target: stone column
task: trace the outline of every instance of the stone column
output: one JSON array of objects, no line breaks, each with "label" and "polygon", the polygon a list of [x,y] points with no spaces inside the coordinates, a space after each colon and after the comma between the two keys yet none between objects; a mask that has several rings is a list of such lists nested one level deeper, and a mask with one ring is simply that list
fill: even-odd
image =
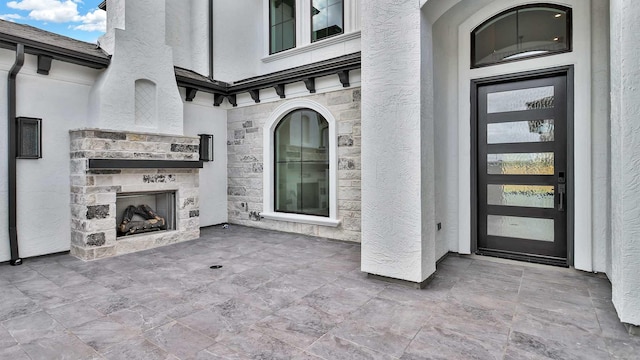
[{"label": "stone column", "polygon": [[630,324],[640,326],[640,260],[640,43],[638,36],[640,32],[640,9],[634,0],[610,0],[611,46],[611,213],[611,277],[613,296],[613,301],[621,321]]},{"label": "stone column", "polygon": [[433,182],[428,182],[429,174],[433,174],[432,132],[433,124],[429,115],[424,119],[421,113],[430,113],[424,109],[423,90],[428,92],[428,79],[423,79],[421,41],[421,13],[417,0],[404,0],[391,2],[382,0],[367,0],[361,2],[362,40],[362,261],[362,271],[372,274],[420,283],[429,277],[435,270],[435,244],[433,210]]}]

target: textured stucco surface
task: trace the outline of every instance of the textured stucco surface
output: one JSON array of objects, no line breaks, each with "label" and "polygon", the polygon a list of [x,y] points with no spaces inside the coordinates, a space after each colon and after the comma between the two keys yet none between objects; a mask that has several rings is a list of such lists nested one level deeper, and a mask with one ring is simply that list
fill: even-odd
[{"label": "textured stucco surface", "polygon": [[336,120],[338,141],[337,152],[338,157],[337,196],[338,213],[336,217],[342,221],[338,227],[332,227],[275,220],[260,219],[257,214],[263,211],[263,174],[265,166],[273,166],[264,163],[264,147],[263,134],[265,123],[276,108],[287,100],[230,109],[227,116],[228,122],[227,138],[228,160],[228,210],[229,222],[248,226],[303,234],[356,242],[360,242],[360,214],[361,210],[360,199],[360,88],[350,88],[348,89],[308,96],[303,99],[314,101],[328,109]]},{"label": "textured stucco surface", "polygon": [[[172,48],[165,43],[165,1],[159,2],[151,0],[126,1],[122,0],[109,0],[107,5],[110,9],[118,9],[124,19],[124,30],[116,27],[108,21],[106,37],[114,39],[111,64],[99,77],[91,91],[90,100],[89,126],[115,130],[126,129],[134,131],[181,135],[183,131],[183,108],[175,78]],[[154,121],[137,124],[135,114],[135,80],[147,79],[156,85],[156,116]]]},{"label": "textured stucco surface", "polygon": [[[263,38],[262,34],[268,29],[268,24],[263,24],[262,19],[263,12],[262,7],[264,2],[258,2],[251,0],[237,0],[235,1],[214,1],[214,21],[213,25],[214,43],[214,73],[215,79],[225,81],[236,81],[258,75],[259,60],[262,55]],[[232,17],[235,21],[229,22]]]},{"label": "textured stucco surface", "polygon": [[610,273],[610,200],[611,196],[610,187],[610,145],[609,66],[609,0],[591,0],[592,15],[592,93],[592,153],[593,169],[592,174],[593,190],[592,194],[593,212],[592,230],[593,238],[593,271]]},{"label": "textured stucco surface", "polygon": [[[188,69],[192,69],[191,57],[192,53],[190,37],[192,25],[198,22],[199,18],[191,19],[191,9],[193,4],[202,3],[206,3],[206,1],[165,0],[166,7],[165,16],[165,21],[166,27],[165,34],[166,44],[173,48],[174,65]],[[207,13],[205,8],[205,15]]]},{"label": "textured stucco surface", "polygon": [[[434,140],[435,170],[435,212],[436,222],[442,222],[442,229],[436,233],[436,253],[439,258],[448,251],[459,252],[459,240],[458,231],[459,227],[458,208],[458,122],[454,120],[457,112],[457,62],[450,59],[456,59],[458,54],[457,35],[457,25],[460,21],[460,11],[451,11],[441,15],[432,27],[433,35],[433,81],[435,90],[433,105],[435,136]],[[437,2],[429,1],[422,10],[429,18],[434,17],[443,11],[438,5],[442,6],[443,1]]]},{"label": "textured stucco surface", "polygon": [[209,0],[186,1],[182,0],[165,0],[166,6],[166,12],[165,16],[166,26],[166,44],[172,47],[173,51],[174,64],[180,67],[192,70],[207,76],[209,75],[209,43],[210,39],[209,26]]},{"label": "textured stucco surface", "polygon": [[386,0],[362,1],[362,85],[364,89],[362,100],[362,160],[364,165],[362,171],[362,206],[363,210],[362,231],[362,271],[374,274],[416,282],[422,282],[428,274],[423,273],[423,202],[422,166],[427,166],[422,159],[421,100],[421,15],[417,1],[395,1],[391,7]]},{"label": "textured stucco surface", "polygon": [[610,4],[611,24],[611,188],[612,199],[611,240],[611,276],[613,301],[621,321],[640,326],[640,260],[640,92],[640,49],[637,35],[640,31],[640,24],[637,20],[640,15],[640,9],[635,1],[625,0],[612,0]]},{"label": "textured stucco surface", "polygon": [[421,278],[425,279],[436,271],[436,260],[447,254],[442,248],[442,241],[438,244],[436,237],[437,227],[436,229],[435,174],[435,128],[433,68],[433,28],[425,12],[420,12],[421,19],[421,128],[421,204],[422,220],[421,224],[422,230]]},{"label": "textured stucco surface", "polygon": [[[70,238],[69,230],[70,222],[69,199],[69,129],[84,126],[87,114],[88,93],[99,71],[55,61],[48,76],[36,74],[37,60],[35,56],[27,55],[24,66],[17,77],[17,116],[42,118],[42,144],[43,158],[35,160],[17,160],[17,182],[18,218],[17,229],[21,257],[29,257],[69,250]],[[10,260],[7,222],[8,217],[7,182],[7,131],[5,115],[0,131],[0,187],[0,262]],[[15,58],[15,52],[8,50],[0,50],[0,82],[6,84],[8,71]],[[0,113],[7,114],[7,87],[0,88]],[[47,226],[34,226],[35,219],[45,219]]]},{"label": "textured stucco surface", "polygon": [[214,160],[210,162],[205,162],[203,168],[199,170],[200,187],[200,223],[202,227],[224,223],[228,221],[227,210],[227,148],[226,139],[227,133],[226,110],[213,106],[213,96],[199,92],[195,100],[184,104],[184,130],[186,136],[196,136],[200,134],[211,134],[214,138]]},{"label": "textured stucco surface", "polygon": [[311,44],[310,15],[310,1],[297,1],[296,47],[288,51],[283,51],[273,56],[269,55],[268,1],[242,0],[233,1],[214,1],[214,78],[224,81],[234,81],[291,68],[360,51],[359,20],[359,0],[345,0],[344,24],[345,34]]}]

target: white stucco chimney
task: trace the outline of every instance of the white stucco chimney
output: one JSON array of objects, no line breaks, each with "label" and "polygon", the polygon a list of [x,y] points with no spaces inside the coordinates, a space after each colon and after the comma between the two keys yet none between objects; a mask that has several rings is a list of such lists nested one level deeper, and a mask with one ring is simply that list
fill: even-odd
[{"label": "white stucco chimney", "polygon": [[175,79],[172,48],[165,43],[165,1],[151,0],[107,0],[107,32],[100,40],[100,46],[112,56],[110,65],[98,78],[91,91],[89,121],[90,126],[95,128],[183,135],[183,105]]}]

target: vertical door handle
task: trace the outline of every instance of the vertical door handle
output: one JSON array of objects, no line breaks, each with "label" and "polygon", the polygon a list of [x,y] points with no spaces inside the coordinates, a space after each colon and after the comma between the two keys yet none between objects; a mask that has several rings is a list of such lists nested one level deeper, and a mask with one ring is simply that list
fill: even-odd
[{"label": "vertical door handle", "polygon": [[558,190],[559,202],[558,211],[564,212],[565,210],[565,203],[564,205],[566,190],[566,181],[565,172],[559,172],[558,175]]},{"label": "vertical door handle", "polygon": [[564,212],[565,211],[565,207],[564,203],[566,190],[566,184],[558,184],[558,188],[559,202],[558,211]]}]

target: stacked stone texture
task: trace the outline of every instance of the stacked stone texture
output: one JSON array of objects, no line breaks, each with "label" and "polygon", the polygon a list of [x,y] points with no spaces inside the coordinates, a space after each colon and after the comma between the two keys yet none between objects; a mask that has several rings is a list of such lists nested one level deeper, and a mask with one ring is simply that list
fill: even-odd
[{"label": "stacked stone texture", "polygon": [[[172,136],[154,134],[132,133],[88,129],[90,130],[70,130],[71,150],[71,254],[84,260],[92,260],[156,247],[198,238],[199,234],[199,173],[197,169],[89,169],[89,159],[180,160],[198,161],[199,139],[194,137]],[[147,192],[153,191],[176,191],[176,230],[122,237],[116,237],[116,195],[120,193]]]},{"label": "stacked stone texture", "polygon": [[304,97],[325,106],[337,120],[338,184],[338,218],[342,221],[338,227],[334,227],[261,219],[258,214],[263,210],[263,168],[274,164],[263,164],[263,134],[265,122],[274,110],[286,100],[232,109],[228,111],[228,204],[229,222],[248,226],[356,242],[360,242],[361,218],[361,175],[360,146],[361,142],[360,123],[360,89],[356,88],[308,96]]}]

